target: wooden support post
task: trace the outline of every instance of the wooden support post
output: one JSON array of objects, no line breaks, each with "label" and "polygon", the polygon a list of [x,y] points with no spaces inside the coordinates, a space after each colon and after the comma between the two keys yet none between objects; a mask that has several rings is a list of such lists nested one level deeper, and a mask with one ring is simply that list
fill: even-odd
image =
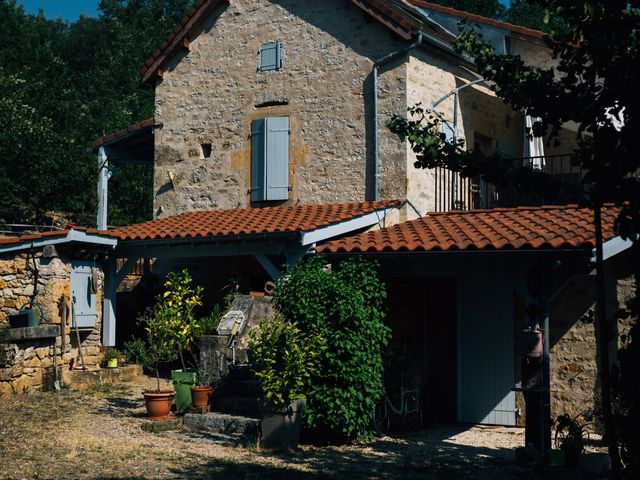
[{"label": "wooden support post", "polygon": [[117,286],[116,269],[116,261],[114,256],[112,255],[105,261],[104,270],[104,288],[103,311],[102,325],[103,343],[104,346],[115,346],[116,340],[116,290]]},{"label": "wooden support post", "polygon": [[100,147],[98,153],[98,166],[99,168],[97,186],[98,203],[97,214],[97,229],[103,230],[107,230],[107,216],[108,194],[108,181],[110,177],[110,173],[108,170],[108,158],[104,147]]}]

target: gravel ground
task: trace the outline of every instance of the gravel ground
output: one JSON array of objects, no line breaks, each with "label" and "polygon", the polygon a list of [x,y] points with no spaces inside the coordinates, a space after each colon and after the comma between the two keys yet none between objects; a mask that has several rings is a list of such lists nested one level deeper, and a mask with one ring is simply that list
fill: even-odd
[{"label": "gravel ground", "polygon": [[61,392],[36,392],[4,401],[0,425],[0,479],[134,479],[187,478],[284,480],[302,478],[309,480],[336,478],[363,479],[401,478],[405,480],[422,479],[455,479],[465,477],[477,479],[510,478],[526,479],[549,478],[576,478],[564,471],[536,471],[514,463],[514,448],[524,444],[524,430],[515,428],[435,427],[407,436],[388,436],[367,444],[333,447],[303,446],[295,452],[275,454],[252,447],[231,446],[214,441],[205,434],[184,431],[149,433],[140,428],[147,422],[141,392],[144,384],[149,385],[150,379],[142,378],[134,384],[95,387],[82,390],[65,389]]}]

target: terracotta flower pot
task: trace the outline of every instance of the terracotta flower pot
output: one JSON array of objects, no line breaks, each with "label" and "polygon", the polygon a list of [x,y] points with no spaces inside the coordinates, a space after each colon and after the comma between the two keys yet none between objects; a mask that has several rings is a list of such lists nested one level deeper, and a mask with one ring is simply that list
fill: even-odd
[{"label": "terracotta flower pot", "polygon": [[214,389],[210,386],[191,386],[192,403],[193,407],[207,407],[209,403],[211,391]]},{"label": "terracotta flower pot", "polygon": [[155,390],[149,390],[144,392],[144,396],[148,417],[152,419],[160,419],[168,416],[171,410],[171,406],[175,395],[174,391],[170,390],[160,390],[159,392]]}]

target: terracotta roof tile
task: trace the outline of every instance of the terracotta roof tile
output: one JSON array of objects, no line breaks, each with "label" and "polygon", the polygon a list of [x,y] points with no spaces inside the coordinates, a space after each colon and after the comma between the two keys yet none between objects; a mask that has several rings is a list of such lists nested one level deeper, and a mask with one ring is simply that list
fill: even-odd
[{"label": "terracotta roof tile", "polygon": [[[322,244],[316,250],[321,253],[346,253],[359,252],[412,251],[490,250],[527,249],[593,248],[595,244],[593,229],[593,211],[589,209],[570,206],[535,207],[438,213],[378,230],[345,237]],[[603,232],[605,240],[615,237],[614,225],[619,209],[608,205],[603,210]]]},{"label": "terracotta roof tile", "polygon": [[120,240],[169,239],[218,236],[258,234],[301,231],[308,231],[386,208],[396,207],[400,205],[399,201],[371,202],[303,205],[225,210],[194,211],[171,217],[157,219],[142,223],[110,230],[110,234],[117,236]]}]

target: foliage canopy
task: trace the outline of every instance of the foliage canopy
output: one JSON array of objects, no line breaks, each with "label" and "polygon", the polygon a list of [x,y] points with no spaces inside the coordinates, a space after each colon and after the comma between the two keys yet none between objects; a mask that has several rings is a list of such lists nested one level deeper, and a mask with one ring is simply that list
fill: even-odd
[{"label": "foliage canopy", "polygon": [[[13,0],[0,0],[0,151],[0,216],[7,222],[44,222],[49,210],[62,211],[81,224],[91,225],[95,223],[97,159],[88,146],[92,140],[154,115],[153,90],[140,85],[138,72],[146,57],[161,41],[191,4],[191,0],[104,0],[99,4],[100,14],[97,18],[82,16],[74,23],[46,19],[43,15],[29,15]],[[109,224],[119,225],[149,219],[152,209],[152,168],[144,165],[116,165],[110,183]]]}]

